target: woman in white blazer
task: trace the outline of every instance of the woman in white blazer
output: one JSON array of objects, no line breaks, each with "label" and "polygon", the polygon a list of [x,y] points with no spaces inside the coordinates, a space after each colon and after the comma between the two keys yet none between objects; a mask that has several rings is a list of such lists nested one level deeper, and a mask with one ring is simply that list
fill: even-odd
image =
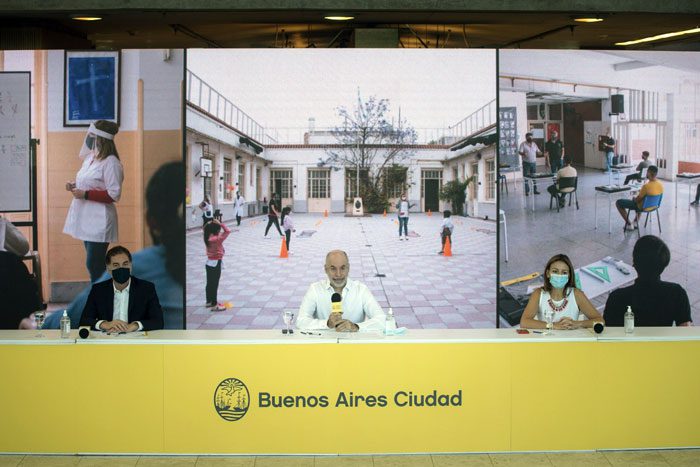
[{"label": "woman in white blazer", "polygon": [[118,221],[115,203],[120,200],[124,176],[123,169],[114,141],[114,137],[120,128],[115,122],[99,120],[90,125],[79,155],[83,162],[74,182],[70,181],[66,185],[66,189],[73,197],[67,216],[63,232],[83,242],[86,250],[86,265],[92,282],[96,281],[105,272],[105,255],[110,243],[118,242]]}]

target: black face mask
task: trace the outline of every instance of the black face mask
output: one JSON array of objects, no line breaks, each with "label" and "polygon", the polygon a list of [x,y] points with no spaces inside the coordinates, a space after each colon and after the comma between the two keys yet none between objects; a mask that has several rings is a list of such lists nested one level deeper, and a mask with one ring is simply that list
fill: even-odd
[{"label": "black face mask", "polygon": [[95,145],[95,137],[91,136],[88,136],[85,141],[85,144],[87,148],[91,150],[94,149]]},{"label": "black face mask", "polygon": [[114,269],[111,273],[114,281],[120,284],[124,284],[129,280],[130,276],[130,268],[121,267],[121,268]]}]

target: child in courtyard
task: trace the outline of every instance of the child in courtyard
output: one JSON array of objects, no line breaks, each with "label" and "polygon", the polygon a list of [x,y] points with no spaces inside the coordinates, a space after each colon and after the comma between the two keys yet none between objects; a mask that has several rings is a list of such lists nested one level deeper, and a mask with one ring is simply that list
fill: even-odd
[{"label": "child in courtyard", "polygon": [[441,225],[441,229],[440,233],[442,241],[442,250],[437,253],[441,255],[444,254],[444,251],[447,237],[450,241],[450,245],[452,245],[451,235],[454,228],[454,225],[451,220],[451,210],[445,210],[443,214],[443,220]]},{"label": "child in courtyard", "polygon": [[295,231],[293,222],[291,216],[291,207],[288,206],[282,209],[281,217],[282,227],[285,233],[287,250],[289,251],[290,245],[291,233]]},{"label": "child in courtyard", "polygon": [[223,257],[225,252],[223,243],[229,235],[231,231],[227,226],[216,219],[215,219],[204,225],[204,240],[206,248],[207,258],[205,269],[206,269],[206,307],[215,312],[224,311],[225,307],[218,303],[217,297]]}]

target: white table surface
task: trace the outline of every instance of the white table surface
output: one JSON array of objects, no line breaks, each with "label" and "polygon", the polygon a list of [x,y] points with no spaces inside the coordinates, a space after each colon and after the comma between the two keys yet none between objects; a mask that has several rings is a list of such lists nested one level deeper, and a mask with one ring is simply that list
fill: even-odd
[{"label": "white table surface", "polygon": [[482,343],[524,343],[616,341],[677,341],[700,340],[700,327],[640,327],[631,335],[626,335],[623,328],[606,328],[602,334],[596,335],[589,329],[571,330],[554,330],[551,335],[533,333],[518,335],[514,329],[447,329],[441,330],[419,329],[408,329],[405,334],[397,336],[385,336],[379,333],[337,333],[333,331],[322,332],[322,336],[309,336],[300,334],[298,330],[291,336],[282,335],[280,330],[172,330],[150,331],[147,336],[137,337],[117,336],[113,337],[93,335],[87,339],[78,339],[76,330],[72,331],[71,338],[61,339],[57,330],[43,330],[45,337],[39,338],[35,337],[37,331],[11,330],[0,330],[0,345],[67,345],[71,344],[88,345],[198,345],[335,344],[359,344]]}]

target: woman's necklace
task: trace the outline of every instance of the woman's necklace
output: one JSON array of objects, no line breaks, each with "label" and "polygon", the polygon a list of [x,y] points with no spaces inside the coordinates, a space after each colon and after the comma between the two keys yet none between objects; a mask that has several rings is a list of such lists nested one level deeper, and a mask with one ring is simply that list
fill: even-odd
[{"label": "woman's necklace", "polygon": [[568,298],[565,297],[560,305],[556,306],[551,298],[549,298],[547,302],[549,306],[555,313],[563,311],[567,306],[568,304]]}]

